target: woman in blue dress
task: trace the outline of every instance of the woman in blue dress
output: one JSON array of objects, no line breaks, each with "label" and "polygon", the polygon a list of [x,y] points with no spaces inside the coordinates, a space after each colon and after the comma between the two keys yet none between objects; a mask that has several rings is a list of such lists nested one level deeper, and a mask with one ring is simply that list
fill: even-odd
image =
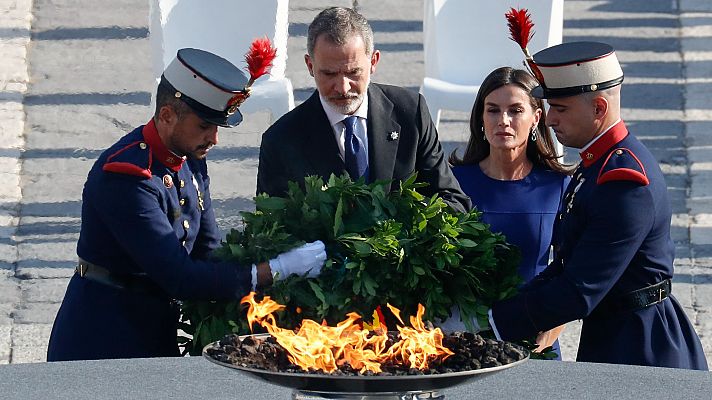
[{"label": "woman in blue dress", "polygon": [[[471,197],[473,204],[482,214],[481,219],[490,225],[492,231],[504,233],[508,242],[520,247],[522,257],[519,272],[526,283],[548,266],[552,231],[562,195],[569,181],[570,168],[560,163],[552,138],[545,123],[545,113],[542,101],[531,96],[530,91],[539,84],[527,71],[503,67],[495,70],[488,75],[480,87],[470,118],[471,135],[464,155],[460,159],[454,151],[449,160],[453,167],[453,171],[464,192]],[[560,358],[557,338],[564,326],[543,333],[536,339],[540,350],[552,345]]]}]

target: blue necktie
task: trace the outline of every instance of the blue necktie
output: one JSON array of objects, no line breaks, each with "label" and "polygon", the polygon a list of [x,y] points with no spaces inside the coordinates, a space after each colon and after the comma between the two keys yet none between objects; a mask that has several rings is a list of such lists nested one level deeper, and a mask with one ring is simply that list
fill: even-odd
[{"label": "blue necktie", "polygon": [[357,130],[358,117],[354,116],[349,116],[343,120],[345,128],[345,163],[347,171],[353,180],[357,180],[361,177],[365,176],[368,182],[368,159],[363,139]]}]

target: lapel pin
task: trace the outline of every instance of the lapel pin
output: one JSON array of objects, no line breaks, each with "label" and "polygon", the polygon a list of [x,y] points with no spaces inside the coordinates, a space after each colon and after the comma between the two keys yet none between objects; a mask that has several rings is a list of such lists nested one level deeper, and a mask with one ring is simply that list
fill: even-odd
[{"label": "lapel pin", "polygon": [[389,135],[389,140],[394,141],[398,139],[399,137],[399,133],[396,131],[391,131]]}]

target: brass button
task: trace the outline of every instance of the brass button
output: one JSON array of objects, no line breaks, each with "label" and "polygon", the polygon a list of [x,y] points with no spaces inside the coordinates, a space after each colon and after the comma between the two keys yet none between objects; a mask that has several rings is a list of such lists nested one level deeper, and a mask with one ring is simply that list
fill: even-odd
[{"label": "brass button", "polygon": [[619,149],[615,151],[616,156],[617,155],[621,155],[623,154],[623,150]]},{"label": "brass button", "polygon": [[181,179],[180,182],[180,188],[184,188],[185,186],[185,181]]},{"label": "brass button", "polygon": [[183,223],[184,228],[187,230],[190,228],[190,225],[188,220],[184,220]]},{"label": "brass button", "polygon": [[147,147],[146,143],[142,142],[139,145],[140,149],[145,150]]},{"label": "brass button", "polygon": [[185,200],[184,198],[183,198],[179,200],[179,204],[182,206],[184,206],[186,201]]}]

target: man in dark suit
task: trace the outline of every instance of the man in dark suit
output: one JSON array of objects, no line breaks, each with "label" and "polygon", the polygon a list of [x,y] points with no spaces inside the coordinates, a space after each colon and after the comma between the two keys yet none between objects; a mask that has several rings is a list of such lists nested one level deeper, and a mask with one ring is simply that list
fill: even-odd
[{"label": "man in dark suit", "polygon": [[429,184],[420,191],[427,196],[437,193],[457,211],[467,211],[472,206],[469,198],[462,192],[447,163],[423,97],[418,94],[399,87],[370,83],[370,77],[375,70],[381,54],[373,48],[373,33],[365,18],[352,9],[336,7],[323,10],[309,25],[306,64],[318,88],[309,99],[281,118],[265,132],[262,139],[258,171],[257,192],[277,196],[286,195],[289,180],[303,184],[304,176],[317,175],[326,179],[332,174],[342,175],[345,170],[355,180],[363,177],[367,182],[379,180],[394,180],[392,189],[414,173],[418,173],[418,181]]}]

